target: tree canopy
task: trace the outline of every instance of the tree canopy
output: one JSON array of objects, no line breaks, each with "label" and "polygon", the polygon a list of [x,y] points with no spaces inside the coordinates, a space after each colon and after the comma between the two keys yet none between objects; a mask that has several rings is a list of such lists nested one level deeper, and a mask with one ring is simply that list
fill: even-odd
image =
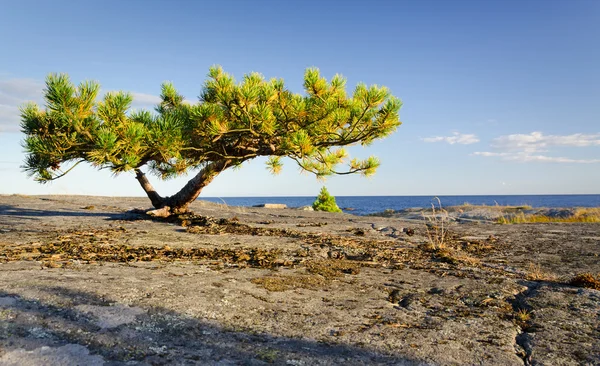
[{"label": "tree canopy", "polygon": [[[81,162],[87,162],[98,168],[109,169],[115,174],[132,171],[156,207],[168,206],[185,208],[216,175],[224,170],[260,156],[268,156],[267,166],[272,173],[281,171],[283,156],[292,159],[304,170],[321,177],[337,174],[373,174],[379,165],[378,158],[349,159],[344,146],[358,144],[367,145],[392,133],[400,124],[398,112],[402,103],[384,87],[358,84],[350,97],[346,92],[346,80],[337,74],[328,82],[315,67],[307,69],[304,76],[304,94],[294,93],[285,88],[282,78],[266,80],[260,73],[247,73],[239,83],[219,66],[211,67],[197,103],[187,103],[171,83],[162,83],[161,102],[154,110],[131,110],[133,94],[125,92],[110,92],[99,98],[100,84],[88,80],[75,86],[66,74],[50,74],[46,80],[44,109],[33,103],[21,107],[22,130],[26,136],[23,142],[27,155],[23,169],[41,183],[57,179]],[[178,176],[194,169],[200,170],[181,191],[172,197],[162,198],[155,192],[141,168],[163,179]],[[345,160],[349,165],[341,171],[340,166]]]}]

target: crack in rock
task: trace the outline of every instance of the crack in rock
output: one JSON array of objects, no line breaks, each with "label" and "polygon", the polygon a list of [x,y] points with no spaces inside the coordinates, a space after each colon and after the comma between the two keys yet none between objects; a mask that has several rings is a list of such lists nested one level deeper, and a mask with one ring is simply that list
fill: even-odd
[{"label": "crack in rock", "polygon": [[[533,358],[532,335],[528,331],[531,319],[525,319],[521,320],[522,324],[517,324],[517,334],[515,337],[515,349],[516,353],[523,361],[525,366],[531,366],[533,363],[532,356]],[[509,300],[515,312],[525,311],[527,312],[531,311],[531,307],[527,305],[525,300],[529,297],[534,296],[537,290],[540,286],[540,284],[527,282],[523,285],[527,288],[515,295],[513,300]]]}]

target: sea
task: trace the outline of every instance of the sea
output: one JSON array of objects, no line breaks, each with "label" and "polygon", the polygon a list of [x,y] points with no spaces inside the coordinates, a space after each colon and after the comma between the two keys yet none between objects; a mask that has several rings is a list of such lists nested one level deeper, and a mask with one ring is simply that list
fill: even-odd
[{"label": "sea", "polygon": [[[437,197],[443,206],[461,205],[466,203],[474,205],[509,205],[513,206],[526,205],[534,207],[600,207],[600,194],[586,194],[584,195],[486,195],[464,196],[336,196],[336,201],[339,207],[345,212],[357,215],[364,215],[391,210],[397,211],[409,208],[429,208],[433,204],[438,207]],[[299,207],[312,205],[316,197],[304,196],[288,197],[202,197],[198,199],[234,206],[242,206],[249,207],[269,203],[280,203],[285,204],[289,207]]]}]

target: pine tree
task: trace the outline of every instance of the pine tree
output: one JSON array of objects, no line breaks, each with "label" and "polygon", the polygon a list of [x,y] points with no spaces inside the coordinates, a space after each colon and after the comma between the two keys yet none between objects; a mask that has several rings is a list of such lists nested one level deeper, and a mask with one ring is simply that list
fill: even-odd
[{"label": "pine tree", "polygon": [[[283,157],[291,159],[302,169],[322,178],[334,174],[374,174],[380,160],[372,156],[364,160],[351,159],[347,169],[342,171],[337,168],[349,156],[343,146],[359,144],[367,145],[392,133],[400,124],[398,113],[402,103],[384,87],[358,84],[351,96],[347,96],[344,77],[336,75],[328,82],[315,67],[307,69],[304,76],[304,94],[291,93],[280,79],[265,80],[261,74],[249,73],[238,83],[219,66],[211,67],[197,103],[187,103],[170,82],[161,86],[161,103],[153,110],[130,111],[132,94],[124,92],[108,93],[99,101],[99,83],[87,81],[75,86],[66,74],[50,74],[46,80],[44,109],[33,103],[21,107],[22,131],[26,136],[23,143],[27,155],[23,169],[40,183],[48,182],[63,176],[80,163],[86,162],[99,169],[109,169],[115,174],[132,172],[156,209],[155,214],[167,215],[184,212],[200,193],[219,173],[260,156],[268,156],[267,167],[274,175],[281,170]],[[179,192],[169,197],[163,197],[157,193],[146,176],[147,171],[163,179],[179,176],[191,170],[198,171]]]},{"label": "pine tree", "polygon": [[331,196],[325,186],[323,186],[319,194],[314,202],[312,206],[314,210],[318,211],[335,212],[343,212],[338,206],[334,196]]}]

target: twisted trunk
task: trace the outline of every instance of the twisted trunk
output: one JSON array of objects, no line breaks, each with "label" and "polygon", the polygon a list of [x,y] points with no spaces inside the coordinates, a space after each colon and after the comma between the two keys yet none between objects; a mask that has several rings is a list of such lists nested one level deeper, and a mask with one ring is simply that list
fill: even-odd
[{"label": "twisted trunk", "polygon": [[159,208],[163,206],[164,198],[159,195],[156,191],[152,185],[148,180],[145,175],[141,170],[137,169],[135,170],[136,178],[146,193],[152,204],[155,208]]},{"label": "twisted trunk", "polygon": [[230,160],[218,160],[210,163],[191,179],[186,184],[181,190],[174,195],[169,197],[163,197],[158,194],[141,170],[136,169],[136,178],[146,193],[152,204],[156,210],[148,211],[150,215],[162,217],[167,217],[173,214],[184,213],[188,211],[189,204],[195,201],[204,187],[210,183],[216,176],[224,170],[229,167]]}]

